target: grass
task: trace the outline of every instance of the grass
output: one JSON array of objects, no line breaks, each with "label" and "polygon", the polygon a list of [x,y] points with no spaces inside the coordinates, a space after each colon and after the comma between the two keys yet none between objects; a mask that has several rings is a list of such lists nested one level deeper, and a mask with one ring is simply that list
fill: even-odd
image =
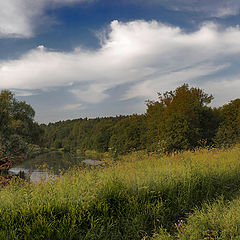
[{"label": "grass", "polygon": [[[223,151],[217,150],[201,150],[194,152],[188,152],[180,153],[174,156],[163,156],[155,155],[149,156],[143,152],[134,153],[121,157],[118,163],[109,167],[86,170],[75,169],[57,180],[49,179],[36,184],[30,184],[17,179],[13,180],[10,185],[0,190],[0,239],[114,239],[145,239],[149,238],[158,239],[201,239],[202,235],[198,235],[190,229],[197,228],[198,223],[196,220],[198,215],[204,216],[209,213],[206,206],[222,205],[224,211],[228,210],[215,199],[220,199],[224,202],[235,197],[239,190],[240,182],[240,148],[236,146],[235,148]],[[200,236],[200,238],[192,238],[188,236]],[[202,210],[194,210],[203,206]]]},{"label": "grass", "polygon": [[196,240],[203,239],[222,239],[227,240],[236,239],[240,239],[240,197],[230,202],[220,199],[211,204],[204,204],[201,210],[196,208],[195,212],[188,217],[187,222],[182,224],[179,229],[176,238],[181,240],[196,239]]}]

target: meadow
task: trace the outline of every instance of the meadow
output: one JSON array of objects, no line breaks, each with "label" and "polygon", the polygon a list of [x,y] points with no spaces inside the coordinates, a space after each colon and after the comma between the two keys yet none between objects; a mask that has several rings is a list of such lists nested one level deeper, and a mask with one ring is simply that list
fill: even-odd
[{"label": "meadow", "polygon": [[240,147],[236,146],[230,149],[221,150],[213,149],[202,149],[174,154],[170,156],[154,154],[150,155],[145,152],[137,152],[119,157],[119,161],[110,163],[108,158],[106,165],[89,169],[74,169],[56,180],[50,178],[34,184],[18,179],[12,179],[9,185],[0,189],[0,239],[116,239],[211,239],[240,239],[240,199],[238,201],[240,181]]}]

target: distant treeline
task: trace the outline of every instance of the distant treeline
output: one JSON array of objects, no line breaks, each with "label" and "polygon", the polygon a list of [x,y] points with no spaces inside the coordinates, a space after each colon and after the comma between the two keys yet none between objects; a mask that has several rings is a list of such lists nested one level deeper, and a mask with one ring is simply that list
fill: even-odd
[{"label": "distant treeline", "polygon": [[229,103],[218,108],[212,108],[208,106],[214,97],[205,93],[202,89],[196,88],[190,88],[186,83],[174,91],[166,92],[163,94],[158,93],[158,101],[146,101],[147,109],[145,114],[139,115],[109,117],[90,119],[81,119],[62,121],[42,126],[44,130],[44,137],[43,142],[46,147],[53,148],[63,148],[67,151],[76,151],[95,150],[99,152],[104,152],[109,151],[115,154],[123,154],[131,151],[145,149],[149,151],[166,152],[193,149],[197,147],[231,145],[240,141],[240,99],[233,100]]}]

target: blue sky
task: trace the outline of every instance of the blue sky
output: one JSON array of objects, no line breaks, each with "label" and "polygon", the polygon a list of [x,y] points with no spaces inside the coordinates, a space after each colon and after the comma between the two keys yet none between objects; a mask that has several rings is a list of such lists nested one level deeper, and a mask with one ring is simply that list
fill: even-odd
[{"label": "blue sky", "polygon": [[110,116],[145,112],[145,99],[156,99],[157,93],[172,90],[186,82],[191,86],[203,88],[207,92],[215,96],[212,106],[220,106],[240,96],[240,72],[239,68],[240,58],[240,1],[233,0],[134,0],[12,0],[0,2],[0,89],[9,89],[13,91],[19,100],[23,100],[32,105],[36,112],[36,121],[43,123],[76,118]]}]

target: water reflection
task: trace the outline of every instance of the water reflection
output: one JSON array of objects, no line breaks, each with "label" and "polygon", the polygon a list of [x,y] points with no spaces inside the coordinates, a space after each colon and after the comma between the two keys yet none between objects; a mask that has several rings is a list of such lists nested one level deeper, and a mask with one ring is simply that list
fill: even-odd
[{"label": "water reflection", "polygon": [[52,153],[43,154],[33,159],[29,159],[10,169],[9,171],[9,175],[18,175],[23,174],[25,179],[29,179],[30,181],[35,182],[45,178],[51,176],[51,178],[56,178],[61,175],[71,168],[75,166],[84,168],[87,165],[98,165],[102,164],[101,161],[95,161],[91,159],[86,159],[82,156],[78,156],[68,153],[54,152],[50,152]]}]

